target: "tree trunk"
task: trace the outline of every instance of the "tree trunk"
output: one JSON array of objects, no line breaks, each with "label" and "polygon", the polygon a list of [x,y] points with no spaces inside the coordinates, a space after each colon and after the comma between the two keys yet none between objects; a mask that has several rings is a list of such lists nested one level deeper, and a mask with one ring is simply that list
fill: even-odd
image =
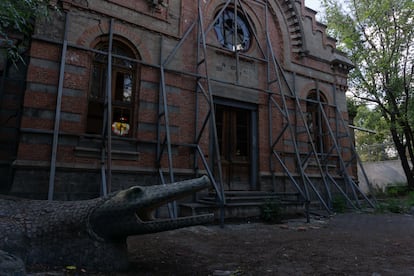
[{"label": "tree trunk", "polygon": [[[406,120],[405,119],[404,126],[404,131],[406,136],[407,142],[407,148],[409,156],[411,161],[414,161],[414,135],[411,127],[408,121]],[[413,167],[412,171],[414,169]],[[412,165],[414,165],[413,163]],[[413,174],[413,171],[412,172]]]},{"label": "tree trunk", "polygon": [[403,143],[402,139],[399,138],[397,131],[395,127],[391,127],[391,132],[393,139],[395,145],[405,174],[406,176],[407,181],[407,185],[410,190],[414,190],[414,176],[412,172],[411,166],[408,159],[406,155],[405,147]]}]

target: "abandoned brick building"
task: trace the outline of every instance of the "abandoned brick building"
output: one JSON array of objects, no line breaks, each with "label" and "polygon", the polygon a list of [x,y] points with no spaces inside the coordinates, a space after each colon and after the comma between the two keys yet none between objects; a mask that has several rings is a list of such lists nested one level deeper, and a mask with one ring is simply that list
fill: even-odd
[{"label": "abandoned brick building", "polygon": [[330,208],[333,192],[346,196],[358,191],[352,138],[349,133],[346,101],[347,77],[352,65],[345,55],[336,49],[336,41],[325,34],[326,26],[314,20],[316,12],[306,7],[303,0],[65,0],[56,1],[60,9],[51,11],[50,20],[37,20],[27,53],[27,62],[18,69],[3,58],[1,64],[1,183],[3,192],[32,198],[69,200],[90,198],[133,185],[148,185],[171,182],[206,174],[212,179],[212,190],[221,202],[233,192],[281,193],[294,192],[304,199],[318,199],[324,207]]}]

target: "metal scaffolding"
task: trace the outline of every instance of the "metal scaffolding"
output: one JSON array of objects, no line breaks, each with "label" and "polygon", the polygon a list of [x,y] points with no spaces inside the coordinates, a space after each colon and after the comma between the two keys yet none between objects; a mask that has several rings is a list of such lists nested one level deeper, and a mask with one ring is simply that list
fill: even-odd
[{"label": "metal scaffolding", "polygon": [[[337,190],[353,208],[361,208],[360,199],[365,200],[372,208],[376,204],[362,192],[349,172],[349,167],[357,162],[363,171],[361,162],[356,153],[352,138],[348,131],[348,127],[338,109],[336,101],[331,107],[335,112],[335,129],[331,127],[330,119],[327,115],[320,100],[314,101],[320,110],[319,123],[327,125],[327,131],[332,145],[323,155],[317,150],[302,105],[311,100],[300,98],[295,88],[295,76],[293,72],[290,82],[285,71],[275,55],[275,49],[271,41],[269,30],[270,10],[269,1],[252,1],[265,12],[265,41],[260,41],[257,34],[252,30],[253,36],[262,57],[255,57],[233,50],[237,75],[241,68],[239,60],[242,55],[265,64],[267,73],[267,89],[261,89],[240,84],[237,76],[235,83],[213,78],[209,73],[209,56],[207,40],[208,33],[212,31],[216,21],[223,11],[229,7],[235,8],[235,13],[246,14],[245,18],[251,23],[245,5],[253,0],[227,0],[222,6],[214,19],[205,19],[203,12],[203,1],[197,0],[197,16],[171,51],[166,55],[164,48],[164,37],[160,35],[160,57],[159,64],[150,64],[137,59],[126,58],[112,53],[113,27],[115,19],[109,18],[109,46],[107,52],[82,47],[68,43],[66,37],[68,24],[65,25],[64,43],[52,42],[62,44],[61,71],[58,95],[62,93],[66,48],[70,47],[86,51],[98,52],[107,56],[107,87],[104,110],[104,121],[101,137],[101,177],[103,195],[111,192],[112,154],[111,117],[111,89],[112,57],[129,60],[138,64],[159,70],[159,85],[156,160],[159,179],[162,184],[175,181],[175,170],[172,150],[173,146],[191,148],[194,154],[193,167],[194,175],[199,174],[199,162],[208,175],[216,193],[217,203],[220,207],[222,221],[226,203],[215,114],[212,83],[220,83],[232,85],[236,88],[248,88],[266,95],[268,103],[269,163],[273,185],[275,185],[277,164],[282,168],[283,172],[303,199],[307,208],[315,196],[323,208],[331,213],[333,189]],[[194,79],[195,114],[194,137],[193,143],[188,144],[173,141],[170,132],[171,131],[165,73],[187,76]],[[197,36],[197,54],[194,62],[196,70],[193,72],[175,69],[168,66],[179,50],[190,38],[192,34]],[[51,170],[49,184],[49,200],[53,199],[56,158],[59,133],[60,109],[61,102],[58,98],[53,136],[53,147],[51,159]],[[339,173],[344,182],[339,184],[327,166],[328,159],[333,156],[339,162]],[[316,164],[321,186],[316,185],[307,171],[311,159]],[[341,146],[344,140],[348,141],[352,152],[351,160],[345,161],[341,154]],[[200,143],[206,134],[210,139],[210,156],[208,161]],[[282,115],[283,121],[278,134],[274,135],[274,114]],[[304,152],[297,137],[304,133],[309,143],[309,150]],[[291,154],[295,161],[295,169],[289,168],[284,159],[285,154]],[[281,146],[287,138],[293,147],[293,153],[287,153]],[[178,217],[177,207],[174,203],[169,205],[169,216]],[[283,3],[289,8],[296,9],[295,1],[287,0]],[[199,106],[208,106],[207,113],[201,114]],[[168,167],[163,169],[162,160],[166,155]],[[294,117],[289,107],[289,102],[294,104]],[[318,98],[320,92],[316,81]],[[170,178],[165,181],[165,173]],[[211,22],[207,27],[205,21]],[[302,44],[302,51],[306,50]]]}]

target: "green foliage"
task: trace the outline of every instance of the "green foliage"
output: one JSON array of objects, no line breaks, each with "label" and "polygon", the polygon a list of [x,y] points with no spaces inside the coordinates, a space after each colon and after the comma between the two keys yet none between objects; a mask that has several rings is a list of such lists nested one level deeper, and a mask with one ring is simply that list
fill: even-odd
[{"label": "green foliage", "polygon": [[409,208],[410,207],[414,206],[414,191],[410,191],[407,196],[406,200],[406,204]]},{"label": "green foliage", "polygon": [[347,99],[347,107],[348,113],[351,118],[355,118],[357,116],[358,104],[355,100],[356,99],[348,98]]},{"label": "green foliage", "polygon": [[389,198],[386,203],[387,209],[389,212],[394,213],[403,213],[404,211],[404,209],[399,200],[394,198]]},{"label": "green foliage", "polygon": [[408,187],[404,185],[394,185],[396,186],[391,186],[387,187],[386,191],[386,195],[390,197],[395,197],[402,196],[406,195],[408,191]]},{"label": "green foliage", "polygon": [[411,212],[411,209],[414,205],[414,191],[409,190],[408,186],[405,183],[400,185],[392,186],[387,188],[381,199],[377,209],[378,212],[405,213]]},{"label": "green foliage", "polygon": [[[406,151],[414,157],[414,135],[412,135],[414,128],[414,54],[414,0],[370,0],[354,1],[322,0],[325,8],[325,21],[328,27],[328,33],[338,39],[338,48],[348,54],[356,68],[349,75],[350,90],[358,99],[370,102],[376,109],[382,120],[374,120],[383,127],[388,127],[390,133],[401,160],[408,166],[413,166],[406,160]],[[406,170],[408,184],[414,188],[414,176]],[[389,134],[383,139],[389,139]],[[338,2],[345,3],[344,7]],[[375,137],[377,141],[382,137]],[[384,135],[381,131],[378,135]]]},{"label": "green foliage", "polygon": [[10,43],[6,47],[9,57],[15,61],[21,58],[19,51],[19,46],[14,43],[12,37],[17,34],[22,35],[25,37],[29,37],[32,33],[35,20],[37,17],[48,18],[48,5],[50,1],[46,0],[0,0],[0,38],[3,38]]},{"label": "green foliage", "polygon": [[360,132],[358,133],[359,137],[359,142],[362,144],[369,144],[380,143],[391,139],[390,136],[389,125],[382,115],[378,108],[370,108],[365,105],[361,105],[357,107],[357,113],[354,119],[355,125],[363,128],[375,131],[375,133]]},{"label": "green foliage", "polygon": [[347,203],[345,198],[341,196],[337,196],[332,199],[332,207],[334,212],[340,213],[344,213],[346,211],[346,207]]},{"label": "green foliage", "polygon": [[370,108],[363,104],[356,107],[357,111],[354,120],[354,125],[370,131],[355,131],[356,147],[362,161],[377,161],[395,159],[396,153],[389,128],[390,128],[389,124],[383,117],[379,108]]},{"label": "green foliage", "polygon": [[278,200],[267,200],[261,207],[261,216],[262,220],[268,223],[281,223],[282,221],[282,209]]}]

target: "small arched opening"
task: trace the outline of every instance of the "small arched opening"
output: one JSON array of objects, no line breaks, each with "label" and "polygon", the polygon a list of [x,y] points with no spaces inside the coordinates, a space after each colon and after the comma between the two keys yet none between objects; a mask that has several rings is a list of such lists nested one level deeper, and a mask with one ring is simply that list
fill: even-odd
[{"label": "small arched opening", "polygon": [[312,141],[318,154],[324,154],[328,153],[330,144],[329,137],[329,133],[328,122],[326,122],[326,117],[328,109],[327,108],[328,103],[325,96],[321,92],[316,90],[312,90],[308,95],[306,101],[306,107],[307,125],[310,132]]}]

